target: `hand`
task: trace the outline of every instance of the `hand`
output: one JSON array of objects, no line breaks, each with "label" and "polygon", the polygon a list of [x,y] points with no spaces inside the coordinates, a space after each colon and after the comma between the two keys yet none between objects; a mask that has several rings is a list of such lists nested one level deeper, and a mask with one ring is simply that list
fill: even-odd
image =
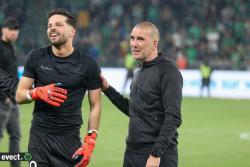
[{"label": "hand", "polygon": [[6,97],[5,101],[4,99],[4,103],[9,109],[12,105],[12,102],[10,98],[8,97]]},{"label": "hand", "polygon": [[159,167],[160,163],[160,158],[152,157],[154,156],[150,155],[147,161],[146,166],[147,167]]},{"label": "hand", "polygon": [[85,136],[83,145],[79,148],[77,150],[72,157],[73,160],[77,163],[76,166],[77,167],[86,167],[89,163],[94,149],[96,144],[96,140],[97,134],[94,132],[90,133],[92,134],[88,134]]},{"label": "hand", "polygon": [[100,74],[100,77],[102,81],[102,88],[101,86],[102,91],[104,91],[110,87],[109,83],[108,82],[103,76],[104,75]]},{"label": "hand", "polygon": [[32,99],[35,100],[41,100],[53,106],[60,106],[67,98],[67,90],[56,86],[59,86],[59,84],[51,84],[46,86],[41,87],[37,87],[31,90],[30,91],[29,93]]},{"label": "hand", "polygon": [[4,102],[6,104],[10,104],[11,103],[11,99],[8,97],[7,96]]}]

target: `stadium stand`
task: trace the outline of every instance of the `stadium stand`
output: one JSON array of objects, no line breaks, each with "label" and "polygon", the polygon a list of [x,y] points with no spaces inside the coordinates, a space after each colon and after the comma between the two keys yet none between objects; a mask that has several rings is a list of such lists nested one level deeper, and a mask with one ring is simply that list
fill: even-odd
[{"label": "stadium stand", "polygon": [[237,70],[250,70],[250,5],[249,0],[202,0],[169,0],[165,1],[155,0],[76,0],[72,1],[50,0],[38,0],[35,2],[27,0],[8,0],[7,4],[5,0],[0,0],[0,24],[6,16],[13,16],[17,18],[22,26],[21,35],[17,47],[17,52],[20,58],[19,64],[23,64],[29,51],[34,48],[48,45],[48,41],[44,29],[46,26],[46,16],[47,11],[53,8],[62,7],[72,11],[78,15],[79,27],[77,36],[75,42],[75,46],[80,46],[83,51],[87,52],[97,60],[103,67],[122,67],[125,54],[123,48],[127,48],[130,29],[138,22],[144,20],[148,20],[154,23],[159,27],[161,34],[160,50],[173,60],[177,59],[178,55],[182,54],[187,60],[186,68],[192,69],[197,68],[204,59],[208,59],[211,63],[214,69]]}]

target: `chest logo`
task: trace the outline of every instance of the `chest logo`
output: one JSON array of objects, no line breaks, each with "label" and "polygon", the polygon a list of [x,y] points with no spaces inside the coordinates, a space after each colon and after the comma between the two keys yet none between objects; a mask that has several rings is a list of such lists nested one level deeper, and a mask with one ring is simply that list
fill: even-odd
[{"label": "chest logo", "polygon": [[46,70],[53,71],[53,68],[52,67],[48,67],[43,65],[41,65],[41,69]]}]

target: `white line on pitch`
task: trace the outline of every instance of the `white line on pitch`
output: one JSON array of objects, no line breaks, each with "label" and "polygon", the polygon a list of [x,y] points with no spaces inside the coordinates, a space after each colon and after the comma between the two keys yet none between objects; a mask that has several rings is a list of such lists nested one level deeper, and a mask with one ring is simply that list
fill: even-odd
[{"label": "white line on pitch", "polygon": [[241,132],[239,137],[242,139],[246,140],[250,140],[250,132],[243,132],[242,134]]}]

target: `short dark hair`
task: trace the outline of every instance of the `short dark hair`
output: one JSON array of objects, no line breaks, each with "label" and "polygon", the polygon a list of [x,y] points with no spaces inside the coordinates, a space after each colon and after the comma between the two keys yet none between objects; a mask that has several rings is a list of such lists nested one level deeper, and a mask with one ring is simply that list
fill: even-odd
[{"label": "short dark hair", "polygon": [[57,8],[52,10],[48,13],[48,16],[47,14],[48,20],[51,16],[56,15],[62,15],[67,17],[66,23],[72,26],[76,29],[77,25],[77,22],[75,16],[71,13],[65,9],[61,8]]}]

